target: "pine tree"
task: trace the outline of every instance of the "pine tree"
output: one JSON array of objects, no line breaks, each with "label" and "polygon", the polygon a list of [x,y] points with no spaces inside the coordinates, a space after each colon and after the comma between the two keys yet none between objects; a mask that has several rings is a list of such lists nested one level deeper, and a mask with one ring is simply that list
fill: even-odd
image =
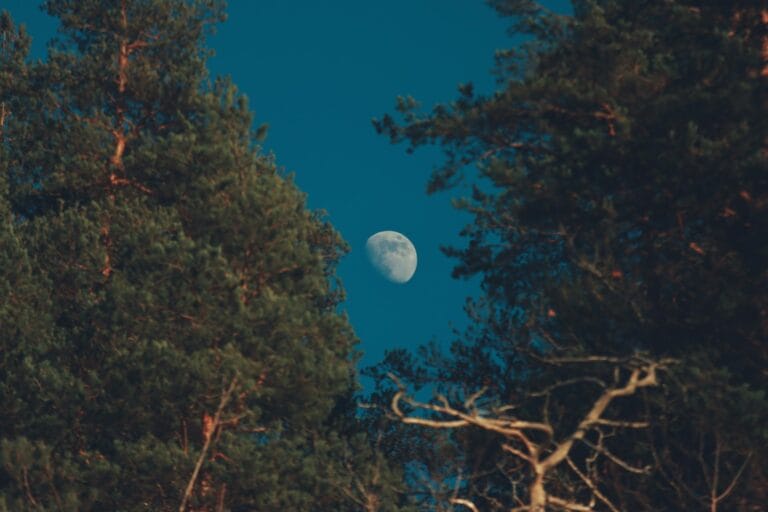
[{"label": "pine tree", "polygon": [[[522,48],[498,53],[499,90],[491,96],[477,96],[470,85],[461,86],[458,100],[421,115],[414,100],[400,100],[401,123],[386,115],[376,126],[396,142],[408,141],[411,149],[434,142],[443,146],[449,159],[430,181],[430,191],[448,189],[474,166],[484,180],[458,205],[474,214],[475,222],[464,230],[468,246],[448,251],[459,260],[455,275],[482,275],[483,297],[468,307],[477,324],[463,342],[456,343],[449,358],[430,356],[432,372],[443,386],[470,392],[489,385],[491,402],[510,404],[539,386],[605,374],[588,375],[539,362],[553,357],[594,355],[627,358],[638,352],[678,359],[657,397],[647,397],[643,412],[653,426],[610,447],[611,452],[628,460],[645,460],[654,471],[629,481],[608,457],[595,464],[583,459],[577,469],[599,473],[604,493],[622,510],[753,510],[766,502],[766,368],[768,249],[768,162],[766,158],[766,12],[763,2],[634,2],[613,0],[573,2],[573,15],[554,14],[532,1],[498,0],[491,3],[530,39]],[[467,461],[496,443],[490,463],[474,472],[466,461],[463,474],[483,475],[467,489],[481,507],[513,507],[507,474],[498,467],[513,467],[515,457],[498,449],[498,441],[483,435],[464,450]],[[574,422],[588,387],[550,399],[560,423]],[[597,499],[574,470],[565,469],[555,478],[576,496]],[[632,418],[634,406],[627,404],[613,412],[620,418]],[[393,354],[384,369],[402,364],[402,357]],[[454,435],[453,446],[462,446],[461,434]]]},{"label": "pine tree", "polygon": [[[52,408],[52,404],[64,405],[77,386],[66,368],[58,367],[54,360],[62,353],[61,340],[54,334],[54,324],[47,295],[51,285],[43,277],[33,272],[30,259],[18,232],[19,220],[10,210],[6,178],[8,169],[17,163],[10,150],[18,135],[12,128],[23,107],[18,95],[27,87],[25,62],[30,40],[22,27],[16,28],[8,13],[2,12],[0,16],[0,341],[0,399],[3,419],[0,423],[0,486],[0,510],[23,510],[32,486],[51,485],[57,478],[50,464],[52,445],[48,442],[73,419],[65,410]],[[60,510],[65,504],[72,510],[67,496],[59,496]],[[44,502],[35,500],[39,506]]]},{"label": "pine tree", "polygon": [[[353,419],[344,427],[358,437],[339,434],[338,406],[354,388],[355,336],[346,318],[336,311],[343,294],[333,270],[347,246],[319,212],[308,211],[302,193],[255,144],[264,130],[253,130],[247,100],[225,79],[211,80],[206,73],[204,39],[214,22],[224,19],[223,2],[212,0],[48,0],[42,7],[61,21],[60,38],[51,45],[46,62],[28,64],[23,57],[28,41],[20,32],[20,50],[3,61],[3,97],[14,106],[5,131],[3,162],[12,219],[8,217],[3,234],[16,240],[3,255],[17,280],[28,274],[41,298],[22,301],[27,310],[7,313],[2,325],[37,326],[39,334],[2,333],[4,365],[41,364],[52,375],[34,386],[35,374],[4,374],[3,387],[20,411],[4,429],[0,494],[8,510],[346,510],[356,506],[343,491],[346,479],[365,474],[372,459],[345,457],[341,452],[368,443]],[[5,349],[23,343],[38,359],[17,358]],[[15,34],[4,14],[4,37]],[[382,497],[379,510],[393,509]]]}]

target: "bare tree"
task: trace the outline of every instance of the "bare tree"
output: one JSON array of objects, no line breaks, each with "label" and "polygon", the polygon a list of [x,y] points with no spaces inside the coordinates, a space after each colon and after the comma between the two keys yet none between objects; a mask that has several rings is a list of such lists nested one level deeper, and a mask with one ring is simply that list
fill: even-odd
[{"label": "bare tree", "polygon": [[[611,364],[613,377],[610,383],[594,376],[565,379],[529,396],[543,398],[542,419],[537,421],[524,420],[513,414],[519,405],[509,404],[488,408],[479,407],[478,402],[486,390],[482,389],[468,397],[461,407],[455,406],[443,395],[438,395],[430,402],[419,401],[409,396],[402,385],[391,401],[391,409],[397,419],[405,423],[440,429],[454,429],[474,427],[502,436],[501,449],[523,463],[517,468],[524,473],[528,491],[512,497],[517,504],[511,512],[544,512],[548,510],[593,511],[600,504],[612,512],[621,510],[601,489],[600,476],[596,470],[596,462],[601,456],[625,471],[641,474],[650,471],[650,466],[636,467],[609,451],[605,440],[623,429],[641,429],[649,426],[649,422],[630,419],[614,419],[607,416],[608,407],[618,398],[635,396],[640,389],[658,386],[659,372],[673,362],[669,360],[654,361],[638,356],[627,359],[594,356],[585,358],[551,359],[547,363],[562,365],[585,364]],[[575,410],[584,412],[579,415],[575,427],[562,434],[562,425],[556,425],[549,414],[549,399],[553,391],[586,381],[597,384],[601,389],[600,394],[573,406]],[[568,496],[559,496],[549,490],[548,485],[556,468],[567,468],[569,475],[578,485]],[[466,497],[452,496],[451,503],[475,511],[479,510],[476,504]],[[578,464],[572,455],[577,442],[587,454]],[[408,404],[412,410],[406,413],[402,410],[402,403]],[[584,496],[590,496],[585,503]]]},{"label": "bare tree", "polygon": [[[700,431],[696,439],[692,439],[692,445],[699,445],[695,451],[689,451],[679,446],[673,447],[676,453],[672,455],[669,445],[662,453],[651,443],[654,458],[660,474],[682,499],[689,499],[708,512],[717,512],[722,509],[722,504],[736,489],[755,452],[751,449],[744,453],[744,449],[738,450],[728,446],[727,432],[722,432],[716,425],[711,432]],[[684,466],[698,474],[700,478],[694,478],[684,470]]]}]

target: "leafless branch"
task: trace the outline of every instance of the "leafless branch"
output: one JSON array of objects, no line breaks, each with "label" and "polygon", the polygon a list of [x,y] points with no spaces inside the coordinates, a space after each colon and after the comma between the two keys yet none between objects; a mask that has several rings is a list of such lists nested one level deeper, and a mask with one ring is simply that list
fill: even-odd
[{"label": "leafless branch", "polygon": [[469,500],[460,498],[452,498],[449,503],[460,505],[462,505],[468,508],[474,512],[479,512],[479,510],[475,504]]},{"label": "leafless branch", "polygon": [[[630,372],[623,380],[617,365],[614,378],[615,384],[609,388],[602,380],[589,378],[576,379],[553,385],[549,389],[582,381],[598,381],[603,390],[572,432],[562,440],[551,445],[555,430],[546,414],[544,421],[530,421],[497,416],[499,408],[489,412],[477,410],[473,405],[484,390],[471,395],[464,403],[467,412],[454,408],[443,395],[438,395],[434,402],[427,403],[418,401],[406,395],[405,387],[401,387],[392,399],[391,408],[397,418],[404,423],[434,428],[458,428],[473,426],[505,436],[509,440],[501,445],[502,450],[527,463],[533,477],[529,487],[529,503],[511,510],[542,512],[548,503],[567,510],[580,511],[594,510],[592,506],[549,495],[545,488],[546,475],[565,460],[597,498],[604,502],[614,512],[618,510],[598,488],[596,483],[574,465],[569,456],[575,442],[580,441],[592,449],[595,459],[599,452],[624,469],[633,473],[646,473],[648,468],[636,468],[616,457],[603,446],[602,433],[598,445],[593,444],[585,438],[588,431],[596,430],[600,433],[599,426],[634,428],[648,427],[646,422],[617,420],[603,418],[605,411],[615,399],[633,395],[640,389],[658,385],[658,371],[671,361],[651,361],[639,357],[623,358],[596,356],[578,358],[564,358],[547,360],[552,364],[609,363],[622,366]],[[414,413],[406,415],[399,406],[402,400],[414,408]],[[530,436],[534,431],[546,434],[544,441]],[[434,414],[428,417],[419,415],[418,410]],[[548,397],[550,393],[545,390],[544,395]]]},{"label": "leafless branch", "polygon": [[[499,419],[484,417],[477,414],[468,414],[460,411],[448,405],[438,405],[416,401],[406,396],[404,390],[400,390],[393,397],[391,408],[401,421],[408,424],[415,424],[437,428],[457,428],[471,425],[475,425],[487,430],[494,431],[504,435],[515,435],[522,430],[539,430],[551,435],[553,431],[550,425],[540,422],[532,422],[513,419]],[[406,416],[399,407],[400,400],[404,400],[410,405],[418,409],[431,411],[458,418],[454,420],[436,420],[413,416]],[[438,396],[437,400],[447,404],[445,397]]]},{"label": "leafless branch", "polygon": [[192,474],[187,485],[179,508],[179,512],[185,512],[187,504],[211,444],[213,431],[217,429],[221,422],[221,416],[223,411],[230,400],[238,382],[237,376],[232,378],[228,388],[222,392],[221,398],[217,410],[213,419],[212,430],[205,437],[204,444],[196,463]]},{"label": "leafless branch", "polygon": [[[547,502],[562,508],[568,510],[579,512],[594,512],[594,508],[589,505],[584,505],[567,500],[563,499],[557,497],[549,496]],[[531,510],[539,512],[539,510],[544,511],[544,508],[538,507],[540,508],[531,508]]]},{"label": "leafless branch", "polygon": [[595,483],[585,474],[581,471],[571,459],[570,457],[566,457],[566,462],[568,465],[577,475],[590,489],[594,495],[604,503],[613,512],[620,512],[618,508],[603,494],[600,491]]},{"label": "leafless branch", "polygon": [[487,386],[484,386],[474,394],[470,395],[464,403],[465,409],[474,409],[476,401],[488,390]]},{"label": "leafless branch", "polygon": [[649,423],[641,421],[639,422],[627,421],[623,421],[604,419],[599,419],[594,424],[614,427],[627,428],[637,428],[637,429],[649,427]]},{"label": "leafless branch", "polygon": [[629,472],[637,474],[648,474],[651,468],[647,466],[642,468],[635,467],[622,460],[611,452],[600,443],[596,445],[585,439],[581,439],[581,442],[593,449],[594,451],[603,455],[613,462]]},{"label": "leafless branch", "polygon": [[717,502],[724,500],[734,489],[738,480],[743,472],[746,468],[750,459],[752,458],[753,452],[750,452],[747,456],[732,480],[728,486],[721,494],[715,498]]}]

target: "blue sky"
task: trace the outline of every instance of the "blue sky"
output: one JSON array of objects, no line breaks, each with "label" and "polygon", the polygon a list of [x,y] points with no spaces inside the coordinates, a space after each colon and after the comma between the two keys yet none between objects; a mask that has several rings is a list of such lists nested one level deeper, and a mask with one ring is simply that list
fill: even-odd
[{"label": "blue sky", "polygon": [[[450,199],[462,190],[427,197],[424,187],[431,169],[441,161],[439,151],[427,149],[408,156],[403,146],[393,146],[373,130],[370,119],[393,111],[396,95],[412,95],[426,107],[455,98],[458,84],[471,81],[481,93],[493,90],[491,71],[495,49],[509,46],[505,22],[480,0],[390,0],[386,1],[336,0],[230,0],[228,18],[208,44],[217,52],[208,64],[213,75],[229,75],[250,101],[257,125],[266,122],[270,127],[263,149],[275,152],[278,164],[294,174],[298,186],[308,194],[309,207],[326,209],[332,222],[352,248],[338,270],[348,294],[344,308],[361,340],[362,367],[380,361],[386,348],[415,347],[434,338],[446,344],[451,338],[451,324],[460,327],[467,323],[462,309],[466,296],[478,294],[478,283],[451,279],[452,261],[440,253],[439,245],[462,245],[457,232],[471,219],[450,207]],[[418,268],[412,280],[405,285],[391,283],[376,273],[366,259],[365,242],[370,235],[381,230],[400,231],[412,240],[418,250]],[[44,57],[45,42],[54,34],[56,22],[40,12],[34,0],[3,0],[2,8],[9,10],[17,22],[24,22],[34,38],[34,56]]]}]

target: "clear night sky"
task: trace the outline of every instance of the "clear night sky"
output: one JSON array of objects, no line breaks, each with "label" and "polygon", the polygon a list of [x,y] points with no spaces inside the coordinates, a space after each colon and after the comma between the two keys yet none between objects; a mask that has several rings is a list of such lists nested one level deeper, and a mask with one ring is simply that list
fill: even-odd
[{"label": "clear night sky", "polygon": [[[248,99],[257,125],[266,122],[271,126],[263,148],[275,153],[278,164],[294,174],[299,187],[307,193],[310,208],[322,208],[353,249],[338,269],[348,295],[344,306],[361,341],[360,349],[365,353],[361,366],[379,362],[386,348],[404,346],[413,347],[435,338],[446,343],[451,337],[450,325],[465,326],[464,298],[478,293],[477,282],[456,281],[449,276],[454,263],[439,252],[439,245],[462,245],[457,233],[470,218],[454,211],[449,200],[462,190],[427,197],[424,187],[430,171],[440,160],[439,151],[423,150],[408,156],[402,146],[394,146],[372,129],[371,118],[393,111],[396,95],[412,95],[426,106],[455,98],[458,83],[472,81],[480,92],[492,91],[493,50],[511,45],[504,22],[481,0],[230,0],[228,19],[208,43],[217,54],[208,64],[213,75],[229,75]],[[374,232],[392,229],[410,237],[418,250],[418,268],[412,280],[403,286],[388,282],[373,270],[365,256],[365,240]],[[34,39],[33,56],[44,58],[46,41],[54,34],[56,23],[39,11],[36,0],[2,0],[0,7],[9,10],[17,22],[24,22]]]}]

